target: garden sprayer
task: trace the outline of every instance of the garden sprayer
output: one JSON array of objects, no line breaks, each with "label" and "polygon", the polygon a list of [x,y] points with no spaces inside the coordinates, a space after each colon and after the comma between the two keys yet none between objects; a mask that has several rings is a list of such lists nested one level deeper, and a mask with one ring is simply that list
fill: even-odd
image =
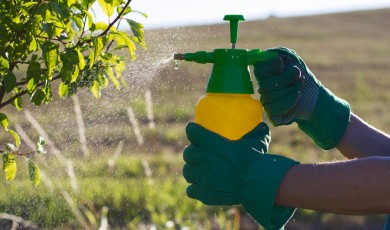
[{"label": "garden sprayer", "polygon": [[189,61],[200,63],[213,63],[213,67],[206,89],[206,94],[199,99],[195,109],[195,122],[210,130],[219,134],[231,140],[237,140],[257,126],[262,120],[262,107],[259,100],[255,99],[251,96],[254,92],[248,66],[268,59],[277,58],[277,53],[263,51],[259,49],[248,50],[235,48],[238,36],[238,27],[239,21],[245,21],[243,15],[225,15],[224,20],[230,21],[230,38],[232,45],[231,49],[222,48],[216,49],[212,52],[200,51],[193,53],[175,54],[173,59]]}]

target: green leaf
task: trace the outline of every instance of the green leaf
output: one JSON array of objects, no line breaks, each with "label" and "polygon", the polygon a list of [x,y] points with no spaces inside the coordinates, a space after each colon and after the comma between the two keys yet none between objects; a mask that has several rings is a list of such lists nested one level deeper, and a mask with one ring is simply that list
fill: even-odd
[{"label": "green leaf", "polygon": [[118,60],[115,66],[114,65],[115,72],[117,76],[121,76],[123,71],[124,71],[125,67],[125,62],[122,60]]},{"label": "green leaf", "polygon": [[68,7],[69,7],[76,3],[76,0],[67,0],[67,3]]},{"label": "green leaf", "polygon": [[101,8],[105,14],[109,17],[113,15],[115,7],[119,5],[119,1],[115,0],[98,0],[99,4],[100,4]]},{"label": "green leaf", "polygon": [[106,44],[106,38],[104,37],[95,37],[93,40],[93,44],[95,48],[94,55],[94,63],[99,57],[101,52]]},{"label": "green leaf", "polygon": [[37,48],[37,43],[35,38],[33,37],[32,37],[29,47],[29,51],[35,51]]},{"label": "green leaf", "polygon": [[51,42],[45,42],[42,46],[42,56],[45,62],[47,69],[47,76],[50,80],[52,78],[52,74],[56,66],[58,65],[59,61],[59,45]]},{"label": "green leaf", "polygon": [[31,58],[31,62],[35,62],[38,58],[38,55],[34,54],[33,54]]},{"label": "green leaf", "polygon": [[96,80],[95,80],[90,88],[91,91],[96,98],[100,98],[101,96],[101,88],[99,82]]},{"label": "green leaf", "polygon": [[62,65],[60,73],[62,80],[63,81],[70,81],[72,75],[72,71],[73,67],[72,64],[71,55],[69,55],[67,50],[66,48],[65,52],[64,52],[60,54],[60,59],[62,63]]},{"label": "green leaf", "polygon": [[119,91],[120,88],[120,84],[118,80],[116,78],[111,67],[109,67],[106,69],[106,73],[107,75],[111,80],[115,86]]},{"label": "green leaf", "polygon": [[114,60],[110,60],[113,58],[113,53],[105,53],[101,55],[102,58],[106,60],[110,63]]},{"label": "green leaf", "polygon": [[32,61],[28,67],[27,72],[27,80],[29,80],[31,78],[36,77],[40,77],[42,72],[41,69],[40,63],[36,62],[37,61]]},{"label": "green leaf", "polygon": [[128,87],[128,85],[126,81],[122,78],[122,72],[124,71],[125,67],[125,62],[122,60],[118,60],[117,63],[114,68],[116,76],[117,76],[117,79],[119,79],[124,87]]},{"label": "green leaf", "polygon": [[77,78],[79,69],[84,69],[85,65],[85,61],[83,56],[78,48],[75,49],[71,48],[65,48],[65,53],[61,53],[60,58],[63,63],[63,68],[62,66],[61,72],[67,72],[63,74],[67,75],[62,78],[65,80],[67,80],[71,72],[72,76],[72,82]]},{"label": "green leaf", "polygon": [[39,83],[40,78],[38,77],[40,76],[34,76],[33,78],[29,79],[27,85],[27,89],[30,94],[34,92]]},{"label": "green leaf", "polygon": [[15,141],[15,145],[18,147],[20,144],[21,143],[19,135],[14,131],[9,129],[7,131],[12,135]]},{"label": "green leaf", "polygon": [[113,33],[114,37],[115,42],[116,40],[117,46],[114,50],[118,50],[123,48],[127,48],[126,42],[125,41],[119,33]]},{"label": "green leaf", "polygon": [[76,50],[78,57],[78,65],[80,70],[83,70],[85,67],[85,62],[84,57],[78,48],[74,49]]},{"label": "green leaf", "polygon": [[87,15],[88,23],[88,28],[90,31],[93,24],[94,21],[93,20],[92,16],[88,11],[84,10],[83,13],[85,13],[86,17]]},{"label": "green leaf", "polygon": [[51,87],[49,83],[47,86],[42,89],[43,92],[45,96],[44,101],[47,102],[51,101],[52,98]]},{"label": "green leaf", "polygon": [[133,32],[134,36],[137,37],[138,41],[140,44],[144,44],[144,28],[142,24],[130,19],[126,19],[126,20],[128,23],[132,32]]},{"label": "green leaf", "polygon": [[23,107],[23,101],[21,97],[17,97],[16,99],[15,97],[14,104],[18,111],[21,111]]},{"label": "green leaf", "polygon": [[49,39],[51,39],[55,34],[55,27],[53,23],[48,23],[44,22],[43,24],[42,22],[42,27],[43,31],[47,33]]},{"label": "green leaf", "polygon": [[107,77],[105,76],[107,75],[103,75],[99,73],[98,75],[98,79],[99,85],[101,90],[105,88],[109,85],[109,81]]},{"label": "green leaf", "polygon": [[6,176],[6,181],[10,181],[14,179],[16,175],[17,167],[15,161],[15,159],[14,154],[10,153],[6,153],[2,155],[3,163],[3,171],[5,172]]},{"label": "green leaf", "polygon": [[0,57],[0,71],[3,70],[8,70],[9,68],[9,64],[8,60],[7,60],[1,56]]},{"label": "green leaf", "polygon": [[135,58],[135,52],[136,48],[133,42],[125,32],[121,31],[118,32],[118,33],[125,42],[129,51],[131,59],[134,60]]},{"label": "green leaf", "polygon": [[75,24],[77,26],[78,30],[82,30],[83,28],[83,21],[77,16],[75,16],[71,18]]},{"label": "green leaf", "polygon": [[8,93],[12,91],[16,86],[16,79],[15,75],[11,72],[8,72],[7,75],[5,75],[3,79],[3,83],[5,87],[6,93]]},{"label": "green leaf", "polygon": [[27,10],[33,6],[38,4],[38,2],[29,2],[22,4],[21,7],[26,9]]},{"label": "green leaf", "polygon": [[67,83],[61,82],[59,86],[59,94],[60,98],[64,98],[67,94],[68,96],[69,85]]},{"label": "green leaf", "polygon": [[45,98],[45,93],[40,89],[36,89],[32,95],[31,96],[31,102],[37,106],[41,105],[44,102]]},{"label": "green leaf", "polygon": [[[122,15],[125,15],[131,12],[132,10],[130,6],[127,6]],[[124,7],[119,7],[118,6],[117,11],[118,14],[122,12],[123,8]]]},{"label": "green leaf", "polygon": [[40,183],[41,176],[40,178],[40,172],[38,166],[30,159],[29,158],[28,163],[29,173],[30,179],[33,184],[34,188],[35,187]]},{"label": "green leaf", "polygon": [[68,19],[70,16],[69,8],[64,5],[65,4],[61,4],[51,1],[49,1],[49,5],[64,21],[64,19]]},{"label": "green leaf", "polygon": [[94,52],[91,50],[89,50],[90,54],[88,57],[89,65],[89,69],[91,69],[92,68],[95,61],[95,59]]},{"label": "green leaf", "polygon": [[50,15],[49,5],[46,3],[42,3],[44,4],[40,4],[37,8],[36,15],[39,15],[41,18],[43,22],[45,22],[50,18],[51,14]]},{"label": "green leaf", "polygon": [[2,126],[3,126],[6,131],[8,131],[8,127],[9,123],[8,119],[6,115],[2,113],[0,113],[0,122]]},{"label": "green leaf", "polygon": [[103,31],[107,29],[108,28],[108,24],[107,24],[103,22],[96,22],[95,25],[95,30],[101,30]]},{"label": "green leaf", "polygon": [[5,114],[1,113],[0,114],[0,122],[3,127],[4,127],[5,131],[9,132],[13,137],[14,137],[16,146],[19,146],[20,144],[20,139],[18,135],[15,131],[8,129],[9,122],[7,116]]},{"label": "green leaf", "polygon": [[75,65],[74,68],[74,72],[72,73],[71,80],[70,82],[72,83],[76,81],[79,75],[79,69],[77,65]]},{"label": "green leaf", "polygon": [[82,6],[85,8],[89,8],[91,5],[92,4],[96,1],[94,0],[82,0]]}]

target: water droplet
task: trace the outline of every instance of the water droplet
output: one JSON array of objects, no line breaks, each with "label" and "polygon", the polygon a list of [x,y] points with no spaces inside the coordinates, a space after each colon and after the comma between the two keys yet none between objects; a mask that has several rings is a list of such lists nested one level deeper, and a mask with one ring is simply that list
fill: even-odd
[{"label": "water droplet", "polygon": [[178,70],[179,68],[179,64],[178,60],[175,60],[175,70]]}]

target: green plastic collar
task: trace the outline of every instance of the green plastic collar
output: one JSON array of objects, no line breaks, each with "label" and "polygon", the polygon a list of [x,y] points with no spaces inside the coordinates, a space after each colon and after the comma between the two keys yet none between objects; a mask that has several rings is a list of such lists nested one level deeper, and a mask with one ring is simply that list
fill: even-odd
[{"label": "green plastic collar", "polygon": [[237,49],[215,49],[214,52],[214,63],[210,77],[207,85],[206,92],[211,93],[226,93],[249,94],[254,94],[253,86],[248,69],[247,58],[247,50]]},{"label": "green plastic collar", "polygon": [[248,65],[252,65],[258,62],[277,57],[277,53],[261,51],[260,49],[249,50],[239,49],[215,49],[212,56],[213,58],[212,62],[214,63],[212,71],[207,85],[206,92],[211,93],[225,93],[248,94],[254,94],[253,86],[249,71]]}]

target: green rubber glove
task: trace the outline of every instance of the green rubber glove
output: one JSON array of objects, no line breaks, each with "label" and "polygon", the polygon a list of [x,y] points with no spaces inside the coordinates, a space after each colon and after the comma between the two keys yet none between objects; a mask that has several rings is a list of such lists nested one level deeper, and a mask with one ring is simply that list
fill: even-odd
[{"label": "green rubber glove", "polygon": [[259,124],[256,128],[239,140],[233,141],[229,140],[194,123],[189,123],[186,129],[188,139],[191,143],[184,151],[184,159],[186,163],[183,169],[184,178],[191,184],[187,188],[187,195],[192,198],[202,201],[205,205],[237,205],[242,204],[246,211],[260,224],[267,229],[283,229],[284,226],[294,213],[295,208],[274,205],[274,200],[278,189],[285,173],[294,165],[299,163],[282,156],[266,154],[270,140],[270,134],[268,126],[264,123]]},{"label": "green rubber glove", "polygon": [[321,84],[299,56],[291,49],[278,47],[266,50],[279,53],[279,58],[274,59],[258,63],[254,66],[254,73],[258,82],[259,86],[260,99],[271,123],[275,126],[286,125],[296,122],[301,130],[311,137],[318,146],[326,150],[336,147],[343,135],[348,125],[350,117],[350,106],[346,101],[339,98]]}]

